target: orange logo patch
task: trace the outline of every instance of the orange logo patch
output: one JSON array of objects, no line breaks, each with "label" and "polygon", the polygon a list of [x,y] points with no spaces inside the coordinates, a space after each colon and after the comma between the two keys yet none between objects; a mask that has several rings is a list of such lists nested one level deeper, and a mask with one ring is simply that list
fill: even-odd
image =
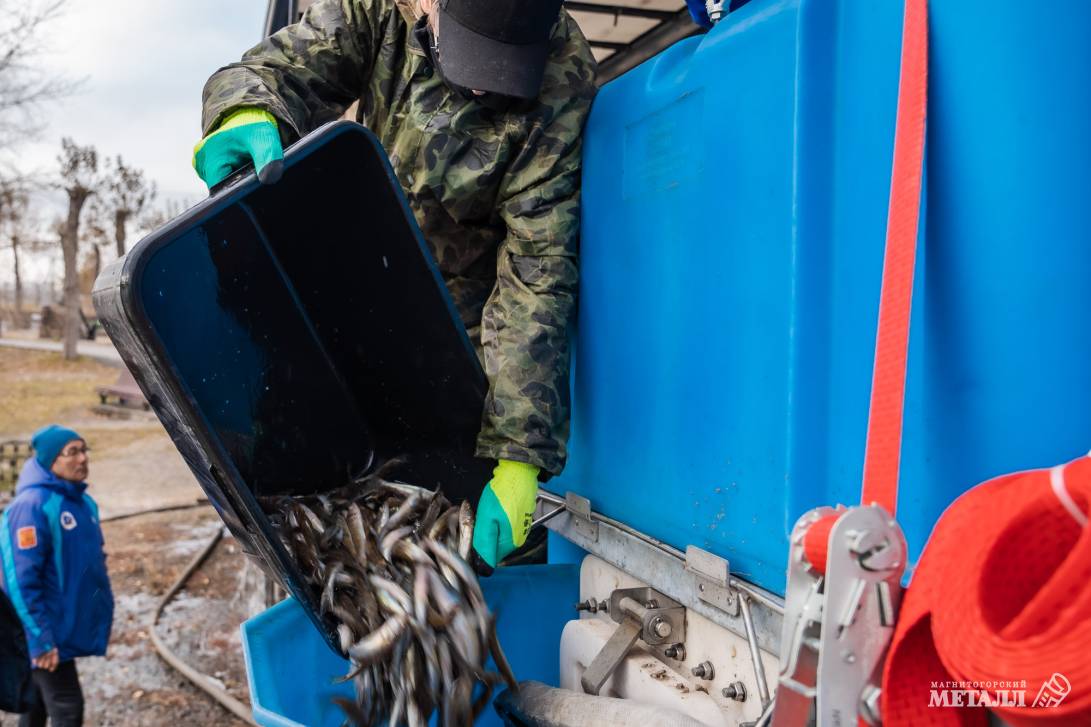
[{"label": "orange logo patch", "polygon": [[21,527],[16,531],[18,548],[23,550],[35,548],[38,544],[36,530],[34,526]]}]

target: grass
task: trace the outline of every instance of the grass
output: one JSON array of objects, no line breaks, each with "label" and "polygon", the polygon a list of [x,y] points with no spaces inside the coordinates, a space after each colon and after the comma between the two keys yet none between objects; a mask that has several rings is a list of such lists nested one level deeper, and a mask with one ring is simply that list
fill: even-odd
[{"label": "grass", "polygon": [[126,447],[139,440],[150,439],[160,439],[164,434],[162,428],[156,423],[149,423],[142,426],[99,428],[93,425],[81,425],[78,429],[79,433],[84,436],[88,446],[93,452],[92,457],[101,457],[105,454]]},{"label": "grass", "polygon": [[96,387],[112,384],[118,376],[119,370],[84,357],[74,361],[65,361],[59,353],[0,348],[0,439],[25,437],[44,424],[56,421],[62,423],[67,419],[83,419],[90,416],[90,408],[98,403]]}]

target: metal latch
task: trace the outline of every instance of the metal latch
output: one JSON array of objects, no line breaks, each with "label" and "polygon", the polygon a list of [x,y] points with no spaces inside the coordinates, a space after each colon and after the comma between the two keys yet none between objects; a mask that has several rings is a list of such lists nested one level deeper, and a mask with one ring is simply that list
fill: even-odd
[{"label": "metal latch", "polygon": [[610,638],[584,672],[581,681],[584,692],[597,696],[602,686],[629,652],[638,639],[651,646],[685,641],[685,609],[681,604],[648,587],[615,590],[610,597],[607,612],[619,625]]},{"label": "metal latch", "polygon": [[[772,727],[802,727],[811,723],[811,714],[817,727],[835,727],[857,723],[859,717],[871,725],[880,723],[877,705],[883,660],[892,635],[901,598],[901,578],[905,568],[907,552],[904,536],[896,522],[880,506],[870,505],[840,511],[822,507],[809,513],[799,520],[792,532],[779,683],[772,718]],[[803,550],[803,536],[814,522],[828,515],[838,516],[829,534],[826,573],[817,573],[806,560]]]},{"label": "metal latch", "polygon": [[685,570],[696,577],[697,593],[699,599],[733,616],[739,616],[738,594],[730,586],[730,566],[726,559],[691,545],[686,548]]},{"label": "metal latch", "polygon": [[598,542],[598,523],[593,520],[590,500],[571,492],[565,492],[565,509],[569,513],[573,527],[579,534],[594,542]]}]

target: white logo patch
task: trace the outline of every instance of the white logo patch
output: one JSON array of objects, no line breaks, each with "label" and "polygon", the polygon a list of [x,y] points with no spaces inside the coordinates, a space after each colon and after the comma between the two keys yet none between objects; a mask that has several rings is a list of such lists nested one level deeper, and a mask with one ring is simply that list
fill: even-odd
[{"label": "white logo patch", "polygon": [[61,515],[60,520],[61,526],[66,530],[72,530],[77,527],[77,523],[76,519],[71,512],[65,511]]}]

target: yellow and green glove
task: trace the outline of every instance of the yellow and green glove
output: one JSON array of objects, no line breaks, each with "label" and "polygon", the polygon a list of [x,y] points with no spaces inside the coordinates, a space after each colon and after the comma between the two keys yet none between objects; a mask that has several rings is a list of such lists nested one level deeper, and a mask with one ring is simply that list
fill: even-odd
[{"label": "yellow and green glove", "polygon": [[473,547],[480,558],[491,568],[495,568],[498,562],[525,542],[530,529],[537,498],[539,468],[532,465],[501,459],[494,470],[492,480],[488,483],[479,499],[473,536]]},{"label": "yellow and green glove", "polygon": [[248,107],[239,109],[228,115],[216,129],[197,144],[194,150],[193,165],[197,173],[211,190],[233,172],[252,162],[260,181],[264,184],[272,184],[279,180],[283,171],[283,150],[275,117],[263,109]]}]

